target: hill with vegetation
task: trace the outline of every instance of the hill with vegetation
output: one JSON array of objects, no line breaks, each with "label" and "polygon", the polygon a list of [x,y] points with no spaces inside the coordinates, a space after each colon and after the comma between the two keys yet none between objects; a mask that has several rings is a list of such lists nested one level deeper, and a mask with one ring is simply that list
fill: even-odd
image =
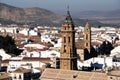
[{"label": "hill with vegetation", "polygon": [[[41,8],[36,7],[30,8],[21,8],[12,6],[7,4],[1,3],[0,4],[0,23],[3,24],[11,24],[15,23],[20,24],[27,24],[36,26],[37,25],[42,25],[57,26],[61,26],[62,23],[65,18],[65,16],[63,15],[57,14],[51,11]],[[73,18],[73,20],[76,26],[77,25],[84,26],[87,20],[88,21],[89,21],[91,25],[96,27],[100,25],[102,26],[106,26],[106,24],[103,24],[95,20],[89,20],[85,19]]]}]

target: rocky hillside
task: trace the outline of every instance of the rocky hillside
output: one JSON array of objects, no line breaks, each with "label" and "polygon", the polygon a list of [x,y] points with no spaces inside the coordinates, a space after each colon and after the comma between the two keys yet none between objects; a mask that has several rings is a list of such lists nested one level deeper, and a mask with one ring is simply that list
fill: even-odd
[{"label": "rocky hillside", "polygon": [[12,6],[6,4],[0,3],[0,18],[3,18],[5,20],[10,20],[14,21],[18,23],[24,23],[24,22],[28,23],[32,23],[37,22],[38,24],[38,22],[42,24],[44,23],[48,24],[46,23],[51,24],[49,23],[53,24],[51,23],[56,24],[57,24],[61,22],[62,19],[63,21],[64,17],[63,15],[56,14],[48,10],[47,10],[40,8],[35,7],[33,8],[25,8],[25,9]]},{"label": "rocky hillside", "polygon": [[[5,23],[3,24],[8,23],[6,24],[15,23],[23,24],[27,23],[25,24],[36,25],[49,25],[60,26],[63,21],[65,18],[65,16],[63,15],[57,14],[48,10],[40,8],[35,7],[33,8],[20,8],[12,6],[6,4],[0,3],[0,23]],[[75,25],[79,25],[84,26],[86,22],[86,20],[82,19],[80,19],[76,18],[75,20],[74,18]],[[105,25],[95,20],[89,20],[89,22],[93,25],[91,26],[96,26],[100,25],[104,26]]]}]

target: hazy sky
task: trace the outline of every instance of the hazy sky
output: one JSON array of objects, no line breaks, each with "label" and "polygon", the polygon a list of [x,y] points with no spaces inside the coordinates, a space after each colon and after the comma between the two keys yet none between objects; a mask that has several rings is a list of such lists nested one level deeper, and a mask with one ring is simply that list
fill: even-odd
[{"label": "hazy sky", "polygon": [[66,11],[67,4],[68,5],[70,6],[70,10],[73,12],[73,11],[76,12],[90,10],[113,10],[120,9],[120,0],[0,0],[0,2],[9,4],[14,6],[21,7],[38,7],[47,9],[53,11],[58,12],[62,12]]}]

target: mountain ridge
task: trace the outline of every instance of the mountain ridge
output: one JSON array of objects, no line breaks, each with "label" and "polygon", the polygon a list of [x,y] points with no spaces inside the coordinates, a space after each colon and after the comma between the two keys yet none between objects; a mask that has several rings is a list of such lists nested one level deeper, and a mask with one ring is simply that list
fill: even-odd
[{"label": "mountain ridge", "polygon": [[115,24],[119,24],[120,22],[120,9],[116,9],[118,10],[106,11],[96,11],[92,10],[88,11],[81,11],[74,14],[76,18],[77,17],[78,17],[82,19],[87,19],[88,18],[92,20],[98,20],[98,21],[103,23],[107,23],[112,24],[110,23]]},{"label": "mountain ridge", "polygon": [[[65,18],[65,16],[60,14],[55,13],[51,11],[41,8],[36,7],[28,8],[22,8],[16,7],[2,3],[0,3],[0,21],[5,23],[4,21],[10,20],[7,22],[9,23],[9,21],[14,23],[26,24],[35,25],[44,25],[57,26],[61,26],[62,23]],[[91,26],[96,26],[100,25],[104,26],[106,24],[103,24],[95,20],[89,20],[85,19],[73,18],[73,20],[76,26],[77,25],[84,26],[87,20],[88,21],[93,25]]]}]

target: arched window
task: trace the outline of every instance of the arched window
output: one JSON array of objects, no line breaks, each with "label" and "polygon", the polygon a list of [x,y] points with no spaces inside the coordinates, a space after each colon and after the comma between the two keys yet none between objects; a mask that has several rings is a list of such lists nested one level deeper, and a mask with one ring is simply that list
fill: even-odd
[{"label": "arched window", "polygon": [[66,37],[64,37],[64,43],[66,43]]}]

